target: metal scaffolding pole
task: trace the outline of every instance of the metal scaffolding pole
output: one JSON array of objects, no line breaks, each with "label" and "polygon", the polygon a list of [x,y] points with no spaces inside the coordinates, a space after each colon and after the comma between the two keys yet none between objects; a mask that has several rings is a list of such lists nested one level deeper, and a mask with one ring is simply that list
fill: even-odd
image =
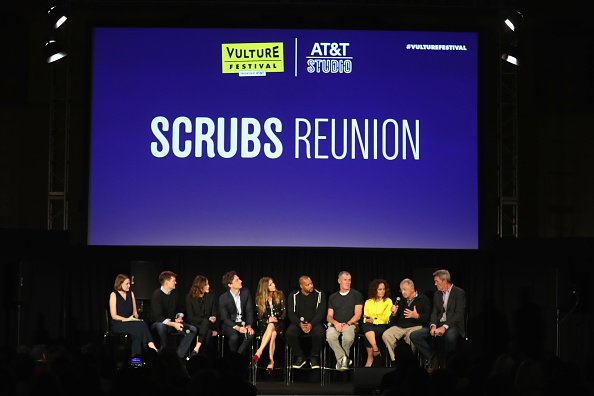
[{"label": "metal scaffolding pole", "polygon": [[[518,217],[518,136],[519,129],[518,108],[518,66],[501,59],[499,63],[498,90],[498,117],[497,134],[498,156],[498,234],[499,238],[512,237],[517,238],[519,226]],[[504,39],[500,36],[499,45],[500,49],[499,53],[502,54],[504,50],[502,44]]]},{"label": "metal scaffolding pole", "polygon": [[[49,72],[49,125],[48,148],[48,184],[47,207],[47,230],[68,230],[68,196],[69,174],[69,145],[70,111],[70,82],[69,57],[68,56],[48,64]],[[61,34],[65,37],[65,42],[69,42],[69,31],[68,26],[63,26]]]}]

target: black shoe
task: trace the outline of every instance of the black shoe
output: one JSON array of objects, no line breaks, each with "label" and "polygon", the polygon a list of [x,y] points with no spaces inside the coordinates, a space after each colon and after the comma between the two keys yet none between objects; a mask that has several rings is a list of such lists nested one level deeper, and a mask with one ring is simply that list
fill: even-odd
[{"label": "black shoe", "polygon": [[312,369],[319,369],[320,367],[320,361],[319,356],[311,356],[310,363]]},{"label": "black shoe", "polygon": [[434,358],[427,360],[424,361],[424,367],[427,372],[427,373],[431,374],[437,370],[439,365],[437,360],[434,356]]},{"label": "black shoe", "polygon": [[303,357],[299,356],[297,356],[294,361],[292,367],[298,369],[303,367],[306,363],[305,359]]}]

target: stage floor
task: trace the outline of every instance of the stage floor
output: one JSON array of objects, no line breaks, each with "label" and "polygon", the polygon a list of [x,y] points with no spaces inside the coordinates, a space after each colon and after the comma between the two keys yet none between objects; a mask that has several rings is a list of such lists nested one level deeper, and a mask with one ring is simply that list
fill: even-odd
[{"label": "stage floor", "polygon": [[265,395],[354,395],[354,388],[352,382],[343,382],[327,384],[322,387],[319,383],[299,382],[295,382],[287,386],[284,382],[270,381],[261,381],[256,384],[258,390],[258,394]]},{"label": "stage floor", "polygon": [[383,375],[392,370],[391,368],[361,368],[344,372],[332,371],[327,374],[326,383],[322,386],[320,383],[319,370],[294,370],[294,376],[293,381],[290,385],[286,385],[281,375],[274,375],[267,378],[263,376],[259,375],[256,385],[258,389],[258,394],[267,395],[359,395],[379,394],[380,385]]}]

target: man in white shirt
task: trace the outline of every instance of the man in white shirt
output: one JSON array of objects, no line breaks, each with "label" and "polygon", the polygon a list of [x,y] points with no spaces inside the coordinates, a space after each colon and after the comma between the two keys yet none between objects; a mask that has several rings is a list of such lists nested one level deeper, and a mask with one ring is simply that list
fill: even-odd
[{"label": "man in white shirt", "polygon": [[430,342],[432,338],[439,338],[443,340],[445,356],[455,351],[459,340],[465,336],[465,321],[466,299],[464,290],[458,287],[453,285],[449,271],[443,269],[433,272],[434,282],[437,290],[434,295],[433,304],[429,327],[425,327],[412,333],[409,337],[413,343],[419,350],[424,360],[425,365],[428,371],[435,370],[435,365],[434,358],[436,354],[434,342]]},{"label": "man in white shirt", "polygon": [[245,354],[249,349],[254,337],[254,329],[252,328],[254,321],[254,303],[250,293],[249,289],[242,287],[242,282],[235,271],[230,271],[223,275],[222,280],[223,285],[229,290],[219,296],[219,310],[223,335],[224,333],[230,351]]}]

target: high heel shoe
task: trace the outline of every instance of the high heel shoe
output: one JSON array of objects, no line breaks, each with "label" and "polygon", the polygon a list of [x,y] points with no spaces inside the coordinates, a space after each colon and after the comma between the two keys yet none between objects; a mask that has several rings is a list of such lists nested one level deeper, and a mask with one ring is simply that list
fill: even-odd
[{"label": "high heel shoe", "polygon": [[259,360],[260,357],[256,354],[252,356],[252,362],[255,364],[257,364]]},{"label": "high heel shoe", "polygon": [[381,351],[380,353],[379,349],[375,350],[373,350],[373,355],[374,357],[378,357],[381,356]]},{"label": "high heel shoe", "polygon": [[274,364],[272,363],[268,365],[266,369],[266,373],[267,375],[271,375],[273,371],[274,367]]}]

